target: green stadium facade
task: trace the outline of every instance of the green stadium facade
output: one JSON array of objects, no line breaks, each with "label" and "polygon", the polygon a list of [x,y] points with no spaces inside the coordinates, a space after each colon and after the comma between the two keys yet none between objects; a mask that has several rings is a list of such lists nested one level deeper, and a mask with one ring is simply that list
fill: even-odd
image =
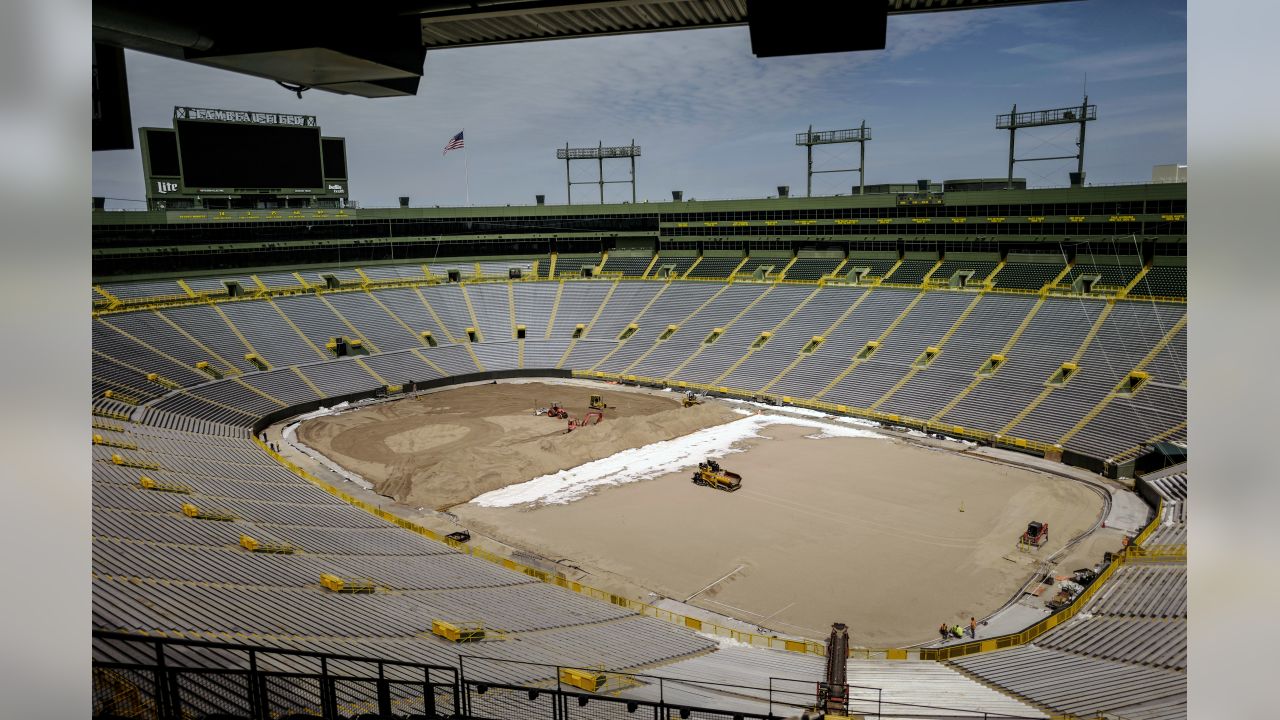
[{"label": "green stadium facade", "polygon": [[968,259],[1001,259],[1012,253],[1056,256],[1139,257],[1142,264],[1186,266],[1186,183],[1161,183],[1049,189],[903,193],[822,197],[558,206],[549,205],[457,208],[347,208],[103,211],[93,213],[93,273],[97,282],[228,270],[407,262],[417,259],[546,256],[551,253],[662,252],[684,255],[796,255],[803,251],[872,259],[955,257],[957,253],[979,253]]}]

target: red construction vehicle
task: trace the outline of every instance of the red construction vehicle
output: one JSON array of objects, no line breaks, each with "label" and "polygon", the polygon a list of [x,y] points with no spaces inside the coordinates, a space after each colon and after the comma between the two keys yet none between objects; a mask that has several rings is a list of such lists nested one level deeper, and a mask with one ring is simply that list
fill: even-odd
[{"label": "red construction vehicle", "polygon": [[1049,540],[1049,527],[1047,522],[1031,521],[1019,540],[1019,544],[1020,548],[1038,548]]},{"label": "red construction vehicle", "polygon": [[569,415],[567,411],[559,402],[552,402],[549,408],[545,409],[545,414],[549,417],[556,419],[568,419]]},{"label": "red construction vehicle", "polygon": [[585,427],[589,425],[597,425],[603,418],[603,413],[598,411],[592,411],[580,418],[576,419],[569,418],[566,433],[571,432],[576,428]]}]

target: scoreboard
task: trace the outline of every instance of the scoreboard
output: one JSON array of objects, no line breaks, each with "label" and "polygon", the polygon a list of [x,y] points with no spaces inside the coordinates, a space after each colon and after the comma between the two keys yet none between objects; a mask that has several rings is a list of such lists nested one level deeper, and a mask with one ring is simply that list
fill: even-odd
[{"label": "scoreboard", "polygon": [[153,209],[316,207],[343,207],[349,194],[344,137],[323,137],[316,116],[185,107],[174,107],[173,128],[143,128],[139,129],[148,204]]}]

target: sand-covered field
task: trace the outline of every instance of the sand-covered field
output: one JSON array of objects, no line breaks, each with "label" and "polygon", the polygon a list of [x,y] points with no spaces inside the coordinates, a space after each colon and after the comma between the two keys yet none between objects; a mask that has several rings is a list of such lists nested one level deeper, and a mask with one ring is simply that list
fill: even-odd
[{"label": "sand-covered field", "polygon": [[[743,489],[730,494],[692,484],[690,470],[681,470],[656,479],[610,487],[572,503],[492,508],[470,503],[453,509],[466,526],[544,556],[628,579],[659,594],[782,632],[823,639],[832,622],[846,622],[855,644],[888,648],[932,639],[940,622],[967,624],[969,616],[983,617],[1001,606],[1027,580],[1036,558],[1048,556],[1094,523],[1103,502],[1087,488],[1066,480],[890,439],[839,438],[809,439],[812,429],[776,424],[761,431],[770,439],[749,440],[747,451],[722,456],[722,465],[743,475]],[[1022,554],[1015,541],[1032,519],[1050,522],[1051,542],[1036,553]]]},{"label": "sand-covered field", "polygon": [[[443,510],[488,491],[603,458],[625,449],[678,437],[737,418],[726,407],[708,404],[682,410],[677,394],[610,391],[581,385],[517,382],[467,386],[306,421],[297,428],[297,439],[372,483],[376,491],[407,505]],[[602,394],[608,406],[603,423],[566,434],[567,421],[535,416],[533,410],[559,400],[574,418],[588,412],[588,395],[593,392]]]},{"label": "sand-covered field", "polygon": [[[769,416],[745,416],[721,402],[681,410],[677,395],[602,390],[611,406],[603,425],[563,434],[565,422],[532,415],[532,407],[563,399],[574,416],[586,411],[588,387],[526,383],[467,387],[303,423],[300,440],[374,483],[378,491],[410,504],[450,509],[465,526],[512,546],[586,570],[585,583],[607,585],[616,580],[784,633],[823,639],[832,622],[847,622],[854,643],[874,647],[899,646],[932,639],[940,622],[963,623],[999,608],[1027,580],[1037,558],[1046,557],[1093,524],[1103,503],[1090,489],[1071,481],[858,430],[834,438],[812,426],[764,423]],[[751,436],[717,455],[725,467],[744,475],[742,490],[727,494],[690,483],[694,454],[664,465],[646,461],[678,456],[669,447],[734,433]],[[554,485],[604,457],[610,472],[650,478],[557,495],[538,488],[538,482]],[[1018,553],[1015,540],[1032,519],[1050,522],[1051,542],[1036,554]],[[508,487],[543,475],[540,481]]]}]

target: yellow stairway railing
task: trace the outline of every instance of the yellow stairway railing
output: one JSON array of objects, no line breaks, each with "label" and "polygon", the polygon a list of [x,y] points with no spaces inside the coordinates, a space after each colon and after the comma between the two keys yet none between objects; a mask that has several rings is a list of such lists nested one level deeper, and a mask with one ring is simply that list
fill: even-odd
[{"label": "yellow stairway railing", "polygon": [[[1046,297],[1039,297],[1016,329],[997,354],[1007,356],[1011,351],[1046,301]],[[988,376],[978,375],[972,381],[936,413],[929,421],[933,422],[939,421],[952,410]]]},{"label": "yellow stairway railing", "polygon": [[[878,344],[883,343],[888,336],[896,329],[915,308],[926,295],[928,291],[920,291],[891,323],[877,338],[874,342]],[[810,399],[816,400],[820,399],[834,388],[865,361],[855,356],[848,366]],[[868,294],[876,291],[868,289]]]},{"label": "yellow stairway railing", "polygon": [[[948,330],[936,343],[931,346],[941,351],[949,340],[956,332],[977,306],[984,296],[984,292],[980,291],[965,309]],[[913,365],[906,374],[878,399],[868,407],[872,410],[876,410],[922,370]]]},{"label": "yellow stairway railing", "polygon": [[[1076,365],[1092,343],[1114,307],[1114,301],[1108,301],[1101,311],[1069,362]],[[1001,434],[1009,433],[1043,402],[1047,399],[1056,388],[1048,385],[1021,411],[997,432]]]},{"label": "yellow stairway railing", "polygon": [[[783,318],[768,331],[771,336],[775,335],[784,326],[821,291],[822,287],[817,287]],[[730,375],[759,349],[753,345],[743,356],[736,361],[725,371],[712,381],[711,385],[717,385]]]},{"label": "yellow stairway railing", "polygon": [[[766,288],[750,303],[724,325],[720,330],[727,331],[735,323],[745,315],[768,295],[773,291],[776,286],[771,286]],[[705,342],[700,342],[690,356],[680,363],[668,373],[666,377],[675,377],[685,367],[703,352],[710,345]]]},{"label": "yellow stairway railing", "polygon": [[[1121,380],[1111,392],[1106,396],[1059,439],[1058,443],[1063,445],[1067,442],[1101,413],[1121,389],[1127,378]],[[1150,350],[1131,372],[1140,372],[1187,326],[1187,317],[1185,313]]]}]

